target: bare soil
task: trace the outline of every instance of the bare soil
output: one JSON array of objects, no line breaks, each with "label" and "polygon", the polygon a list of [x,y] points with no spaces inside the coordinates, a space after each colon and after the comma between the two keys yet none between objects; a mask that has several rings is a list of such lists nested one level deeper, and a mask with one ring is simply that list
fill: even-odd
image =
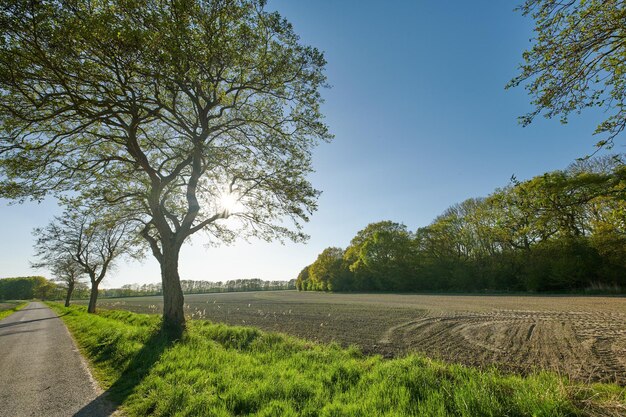
[{"label": "bare soil", "polygon": [[16,302],[0,302],[0,311],[7,310],[15,307],[18,303]]},{"label": "bare soil", "polygon": [[[186,295],[185,306],[189,317],[239,325],[255,326],[265,330],[282,332],[312,340],[358,346],[365,354],[380,354],[387,357],[400,356],[412,351],[450,362],[482,367],[496,366],[500,369],[524,374],[541,370],[550,370],[579,381],[590,382],[611,382],[626,386],[626,297],[416,295],[299,293],[294,291]],[[160,312],[162,303],[161,297],[132,298],[99,300],[99,307],[154,313]]]}]

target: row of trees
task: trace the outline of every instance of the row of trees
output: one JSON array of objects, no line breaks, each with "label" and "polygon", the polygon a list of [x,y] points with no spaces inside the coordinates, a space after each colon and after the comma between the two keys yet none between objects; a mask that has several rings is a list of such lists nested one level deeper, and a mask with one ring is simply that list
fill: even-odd
[{"label": "row of trees", "polygon": [[53,220],[47,227],[35,229],[33,233],[36,237],[35,248],[37,260],[31,265],[35,268],[46,268],[50,269],[56,281],[61,282],[67,290],[65,306],[69,306],[74,291],[84,276],[88,277],[90,284],[90,298],[87,311],[94,314],[99,293],[99,286],[113,266],[116,260],[122,256],[140,257],[142,253],[138,236],[131,230],[133,224],[109,217],[94,209],[81,209],[74,207]]},{"label": "row of trees", "polygon": [[[181,286],[184,294],[220,293],[225,292],[258,291],[285,290],[291,290],[296,289],[295,284],[295,279],[288,281],[271,280],[271,281],[254,278],[252,279],[239,279],[215,282],[199,280],[181,280]],[[153,283],[151,284],[127,284],[119,288],[100,290],[100,294],[104,297],[124,297],[131,296],[162,295],[162,287],[160,283]]]},{"label": "row of trees", "polygon": [[429,225],[411,233],[403,224],[386,221],[370,224],[353,238],[348,249],[332,247],[323,251],[314,263],[304,268],[295,282],[299,290],[362,291],[477,291],[488,290],[511,291],[565,291],[589,288],[626,288],[626,168],[623,156],[608,156],[579,161],[565,170],[552,172],[521,182],[514,179],[510,185],[495,192],[486,198],[472,198],[449,208]]},{"label": "row of trees", "polygon": [[264,280],[257,278],[251,279],[240,279],[230,280],[223,282],[196,281],[190,280],[182,280],[181,283],[184,292],[189,294],[194,293],[219,292],[257,291],[286,290],[290,290],[295,289],[295,279],[287,281],[273,280]]},{"label": "row of trees", "polygon": [[[159,263],[164,300],[163,323],[176,337],[184,328],[183,292],[178,269],[180,249],[190,236],[203,230],[212,242],[233,241],[236,237],[305,240],[300,226],[316,208],[318,192],[307,179],[311,168],[311,150],[319,143],[332,139],[320,110],[322,88],[326,86],[324,54],[302,43],[289,22],[276,13],[265,10],[265,0],[111,1],[102,2],[67,0],[14,0],[0,7],[0,197],[21,201],[53,195],[71,207],[88,206],[80,215],[89,215],[95,209],[106,225],[124,228],[123,236],[138,237]],[[92,280],[92,289],[109,268],[108,255],[94,251],[94,269],[73,251],[71,257]],[[108,243],[124,246],[116,233]]]},{"label": "row of trees", "polygon": [[[89,287],[79,276],[69,282],[63,274],[51,281],[41,276],[9,278],[0,278],[0,300],[7,300],[40,299],[49,300],[65,298],[67,307],[70,303],[71,298],[91,298],[92,292]],[[295,278],[289,281],[269,280],[254,279],[239,279],[222,282],[216,282],[196,280],[182,280],[181,285],[185,294],[217,293],[229,292],[291,290],[296,289]],[[160,283],[151,283],[147,284],[126,284],[119,288],[99,289],[98,296],[108,298],[156,295],[162,295],[162,287]]]},{"label": "row of trees", "polygon": [[[202,281],[184,279],[180,281],[181,286],[184,294],[199,294],[229,292],[252,291],[263,291],[292,290],[296,290],[296,280],[284,281],[266,281],[259,278],[252,278],[248,279],[235,279],[222,282]],[[113,288],[100,290],[100,294],[104,297],[131,297],[147,295],[162,295],[163,291],[160,283],[154,284],[128,284],[124,285],[120,288]]]}]

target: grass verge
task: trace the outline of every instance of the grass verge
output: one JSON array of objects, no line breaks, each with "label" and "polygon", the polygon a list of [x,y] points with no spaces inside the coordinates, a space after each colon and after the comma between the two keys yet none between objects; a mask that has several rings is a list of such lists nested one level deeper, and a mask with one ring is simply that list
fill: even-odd
[{"label": "grass verge", "polygon": [[0,311],[0,320],[1,320],[7,317],[17,311],[23,308],[30,303],[26,302],[22,302],[17,304],[13,307],[9,309],[1,310]]},{"label": "grass verge", "polygon": [[414,355],[392,360],[364,356],[356,349],[312,343],[284,335],[263,332],[252,328],[229,326],[202,321],[190,321],[182,340],[172,343],[160,332],[160,317],[120,311],[103,311],[96,315],[87,315],[84,307],[64,307],[52,304],[53,308],[60,314],[93,366],[95,375],[106,389],[109,399],[120,405],[128,416],[287,416],[333,417],[364,416],[547,416],[620,415],[626,410],[626,393],[619,387],[611,385],[575,385],[546,372],[526,377],[502,374],[495,370],[483,371],[463,366],[446,364]]}]

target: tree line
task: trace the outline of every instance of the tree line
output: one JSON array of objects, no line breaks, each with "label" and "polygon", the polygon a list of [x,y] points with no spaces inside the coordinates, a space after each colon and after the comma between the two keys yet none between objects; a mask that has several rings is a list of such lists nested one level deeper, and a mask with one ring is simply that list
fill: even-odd
[{"label": "tree line", "polygon": [[[0,278],[0,300],[20,300],[35,299],[52,300],[65,298],[67,307],[72,299],[89,299],[93,291],[83,280],[79,279],[69,284],[65,278],[57,278],[50,280],[40,276],[31,277]],[[238,279],[221,282],[215,282],[199,280],[182,280],[181,284],[184,294],[220,293],[229,292],[291,290],[296,289],[296,279],[287,281],[275,280],[264,280],[257,278],[250,279]],[[147,284],[126,284],[118,288],[98,289],[98,297],[111,298],[139,296],[158,296],[163,294],[161,283],[149,283]]]},{"label": "tree line", "polygon": [[623,154],[579,160],[564,170],[554,171],[520,182],[513,177],[509,185],[484,198],[471,198],[448,208],[429,225],[410,232],[404,224],[388,221],[373,223],[357,233],[346,249],[331,247],[324,250],[311,265],[306,266],[297,277],[296,285],[299,290],[350,291],[577,291],[585,290],[622,291],[626,288],[626,168]]},{"label": "tree line", "polygon": [[[291,290],[296,289],[295,283],[295,279],[287,281],[275,280],[264,280],[257,278],[239,279],[215,282],[200,280],[181,280],[181,286],[184,294],[222,293],[227,292],[258,291]],[[162,283],[150,283],[148,284],[125,284],[121,288],[107,289],[100,290],[101,297],[122,297],[135,296],[162,295]]]},{"label": "tree line", "polygon": [[43,299],[51,299],[63,297],[64,291],[52,282],[41,276],[30,276],[24,277],[6,278],[0,279],[0,300],[14,300]]}]

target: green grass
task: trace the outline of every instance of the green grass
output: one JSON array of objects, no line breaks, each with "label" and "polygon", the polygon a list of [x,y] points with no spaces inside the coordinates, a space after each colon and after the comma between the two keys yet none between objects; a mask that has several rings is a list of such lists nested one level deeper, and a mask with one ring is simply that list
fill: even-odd
[{"label": "green grass", "polygon": [[95,376],[107,390],[110,399],[120,405],[128,416],[291,416],[331,417],[364,416],[564,416],[592,415],[597,412],[618,414],[626,409],[626,394],[619,387],[610,385],[575,385],[546,372],[526,377],[501,374],[495,370],[484,371],[457,365],[449,365],[414,355],[392,360],[363,356],[357,349],[311,343],[284,335],[263,332],[252,328],[229,326],[202,321],[191,321],[182,339],[172,343],[160,332],[160,317],[120,311],[103,311],[96,315],[87,315],[84,307],[67,308],[52,305],[65,321],[94,367]]},{"label": "green grass", "polygon": [[0,320],[1,320],[7,317],[17,311],[23,308],[29,304],[28,302],[19,302],[21,303],[16,303],[16,305],[15,306],[8,309],[0,310]]}]

